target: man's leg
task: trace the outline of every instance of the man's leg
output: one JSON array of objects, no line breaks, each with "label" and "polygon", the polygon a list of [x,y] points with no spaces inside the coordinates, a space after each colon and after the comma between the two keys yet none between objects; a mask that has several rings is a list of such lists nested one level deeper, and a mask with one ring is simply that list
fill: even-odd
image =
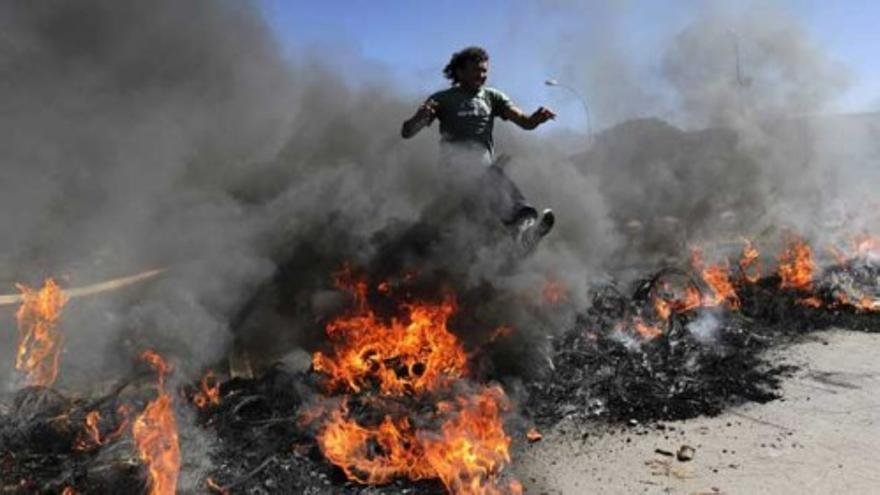
[{"label": "man's leg", "polygon": [[538,211],[528,202],[517,185],[504,173],[503,166],[504,161],[500,160],[492,164],[488,169],[484,178],[488,183],[486,190],[490,207],[494,214],[507,226],[513,229],[525,254],[531,252],[537,244],[552,228],[555,222],[555,217],[551,209],[546,209],[539,215]]},{"label": "man's leg", "polygon": [[501,220],[506,226],[516,226],[529,219],[537,219],[539,213],[526,199],[519,188],[504,172],[503,165],[496,162],[488,167],[483,179],[486,184],[484,190],[488,200],[489,206],[497,218]]}]

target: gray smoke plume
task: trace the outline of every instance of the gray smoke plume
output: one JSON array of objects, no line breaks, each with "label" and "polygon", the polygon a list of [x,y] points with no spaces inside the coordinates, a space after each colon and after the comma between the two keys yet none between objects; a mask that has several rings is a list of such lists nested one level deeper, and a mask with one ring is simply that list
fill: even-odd
[{"label": "gray smoke plume", "polygon": [[729,6],[709,3],[696,8],[691,21],[657,47],[644,47],[659,54],[646,65],[644,54],[626,53],[619,41],[628,34],[616,29],[627,8],[597,10],[580,4],[567,6],[590,21],[597,11],[606,16],[606,31],[563,35],[566,56],[557,55],[558,69],[593,105],[595,122],[606,129],[597,136],[596,145],[579,159],[580,167],[597,185],[626,245],[631,261],[665,259],[689,243],[744,236],[774,239],[780,227],[790,227],[818,242],[828,242],[827,225],[844,216],[852,233],[878,221],[863,207],[876,201],[856,177],[875,176],[877,121],[869,116],[833,116],[835,99],[846,90],[852,75],[806,32],[789,12],[769,5]]},{"label": "gray smoke plume", "polygon": [[[400,141],[396,130],[418,103],[376,73],[372,83],[354,89],[322,62],[320,52],[285,60],[256,8],[233,2],[156,2],[149,5],[93,0],[84,2],[9,2],[2,5],[0,52],[4,109],[0,121],[3,156],[0,224],[9,237],[1,256],[3,280],[38,284],[45,275],[64,275],[68,284],[79,285],[156,266],[170,266],[168,275],[144,288],[70,306],[66,321],[68,362],[89,364],[78,371],[87,376],[102,368],[109,377],[135,349],[148,345],[180,349],[192,371],[221,357],[233,338],[229,328],[274,277],[290,280],[286,300],[271,290],[247,324],[272,328],[259,338],[303,345],[315,314],[337,307],[328,293],[329,274],[341,261],[374,266],[429,205],[455,194],[446,187],[450,174],[437,165],[434,128],[411,141]],[[605,127],[587,153],[575,154],[570,135],[531,135],[499,128],[500,149],[514,157],[507,171],[537,207],[553,206],[560,223],[535,255],[512,271],[486,244],[482,230],[466,223],[453,226],[453,244],[430,260],[409,257],[387,265],[387,270],[425,264],[463,273],[466,287],[486,283],[537,302],[546,283],[561,282],[573,307],[583,305],[591,278],[617,266],[677,256],[689,242],[789,223],[809,233],[816,214],[810,203],[834,204],[862,182],[874,129],[848,120],[841,126],[816,117],[845,85],[844,71],[785,14],[776,10],[722,11],[709,7],[662,48],[654,78],[643,79],[644,69],[622,49],[622,32],[567,39],[554,59],[596,107],[597,127]],[[512,317],[521,328],[546,327],[546,320]],[[832,217],[852,217],[847,204],[834,211]],[[557,308],[551,327],[571,315]],[[627,120],[654,114],[669,118]]]},{"label": "gray smoke plume", "polygon": [[[260,252],[248,240],[258,232],[247,212],[230,192],[249,164],[274,157],[291,121],[288,73],[255,12],[225,4],[158,2],[152,5],[95,1],[91,2],[6,2],[2,7],[3,38],[1,50],[4,111],[1,121],[4,156],[0,225],[10,235],[3,251],[4,278],[39,284],[43,275],[65,273],[73,283],[86,283],[156,265],[195,261],[155,288],[154,294],[133,311],[136,320],[185,339],[202,350],[215,338],[218,320],[209,307],[224,304],[223,297],[270,270]],[[69,353],[83,352],[100,361],[101,345],[120,331],[114,326],[96,329],[102,319],[90,316],[81,322],[69,321]],[[76,349],[79,332],[88,333],[87,349]],[[215,264],[225,257],[225,270],[209,269],[212,257]]]},{"label": "gray smoke plume", "polygon": [[[128,372],[139,351],[153,347],[176,363],[178,380],[190,380],[223,357],[234,341],[282,352],[318,343],[315,316],[331,315],[345,305],[329,281],[343,261],[393,277],[413,268],[448,273],[464,295],[476,301],[483,321],[514,326],[515,338],[502,351],[528,369],[549,337],[564,328],[585,304],[590,282],[607,270],[679,256],[689,242],[790,224],[818,237],[823,218],[843,229],[876,227],[877,218],[852,211],[876,196],[870,185],[880,178],[867,156],[877,156],[877,122],[817,117],[845,85],[844,71],[783,12],[754,9],[745,14],[707,9],[665,46],[650,79],[618,42],[626,33],[576,35],[552,47],[558,67],[596,107],[594,126],[603,129],[590,149],[578,154],[569,134],[528,135],[499,125],[498,148],[514,157],[506,171],[535,205],[555,209],[559,224],[533,257],[513,265],[489,245],[482,226],[460,221],[450,224],[441,248],[419,227],[435,206],[458,196],[454,175],[438,166],[435,127],[410,142],[399,139],[399,125],[420,103],[375,73],[371,83],[352,88],[314,52],[285,59],[255,5],[234,1],[17,0],[0,3],[0,223],[5,241],[0,254],[0,280],[9,292],[16,281],[38,286],[46,275],[60,277],[65,285],[82,285],[151,268],[169,267],[161,279],[113,294],[69,302],[62,318],[66,339],[59,384],[72,386],[113,380]],[[1,336],[0,361],[14,362],[15,331]],[[548,283],[564,287],[560,300],[545,302]],[[6,329],[14,328],[12,310],[2,313]],[[11,364],[0,371],[0,380],[9,381]]]},{"label": "gray smoke plume", "polygon": [[[450,196],[449,171],[438,167],[434,128],[406,143],[397,137],[398,124],[418,105],[377,74],[372,83],[354,89],[322,62],[320,52],[285,60],[256,8],[232,2],[157,2],[149,5],[94,0],[83,2],[10,2],[3,5],[0,59],[4,108],[0,121],[3,156],[0,224],[9,235],[2,257],[3,280],[38,284],[45,275],[65,275],[68,284],[79,285],[152,267],[170,266],[168,275],[144,288],[70,306],[66,319],[69,362],[85,363],[83,375],[117,368],[130,352],[147,344],[182,350],[192,371],[221,357],[233,338],[230,327],[273,277],[292,280],[285,300],[272,291],[249,317],[248,325],[271,328],[259,338],[301,345],[310,339],[311,315],[336,308],[327,292],[330,272],[342,261],[373,266],[429,205]],[[571,54],[553,58],[597,107],[597,127],[604,127],[591,150],[577,155],[570,136],[552,134],[535,137],[499,126],[500,149],[514,157],[507,171],[537,207],[553,206],[560,223],[538,252],[512,272],[486,244],[482,230],[466,223],[454,226],[453,244],[430,260],[411,257],[386,268],[425,264],[465,273],[467,287],[486,283],[537,302],[546,283],[561,281],[573,306],[583,305],[591,277],[616,266],[677,256],[690,241],[786,223],[808,230],[814,222],[803,206],[818,197],[831,204],[858,181],[873,132],[864,126],[823,125],[808,116],[822,111],[845,84],[844,72],[784,12],[757,10],[740,13],[708,8],[663,48],[655,78],[642,80],[643,69],[622,48],[622,32],[591,36],[579,47],[577,35],[558,45]],[[521,328],[546,327],[546,320],[513,317]],[[656,119],[625,119],[654,114],[668,116],[669,123]],[[552,326],[571,315],[557,308]]]},{"label": "gray smoke plume", "polygon": [[[11,2],[3,5],[2,71],[4,111],[0,120],[4,155],[0,225],[10,238],[2,254],[3,280],[37,286],[45,276],[61,277],[64,285],[82,285],[155,267],[169,268],[159,280],[117,293],[72,301],[64,311],[65,350],[60,385],[112,380],[126,373],[140,350],[153,348],[176,361],[179,377],[191,378],[226,355],[242,310],[255,299],[268,308],[266,318],[247,321],[255,334],[241,339],[263,339],[276,348],[314,343],[314,313],[320,311],[331,273],[344,261],[367,266],[389,249],[385,240],[413,222],[428,204],[456,194],[441,185],[451,174],[438,168],[434,136],[403,143],[398,136],[399,124],[416,103],[400,97],[388,83],[352,89],[314,57],[286,63],[255,7],[232,2],[158,2],[151,4],[94,0],[83,2]],[[480,229],[459,221],[453,247],[426,264],[474,272],[467,284],[482,284],[502,269],[493,254],[483,249]],[[7,332],[3,360],[11,364],[15,335]],[[460,252],[477,252],[477,259],[462,263]],[[15,325],[8,310],[7,327]]]},{"label": "gray smoke plume", "polygon": [[[0,274],[8,293],[17,281],[37,287],[45,276],[59,277],[64,286],[83,285],[156,267],[169,268],[160,279],[115,293],[70,301],[61,316],[65,340],[58,385],[63,388],[99,387],[129,375],[141,350],[154,348],[175,365],[174,383],[191,380],[224,357],[234,339],[232,325],[242,306],[283,266],[300,251],[312,249],[328,257],[304,262],[311,272],[285,273],[304,294],[329,285],[330,274],[345,257],[356,263],[370,257],[367,238],[394,218],[413,219],[432,191],[434,169],[424,142],[399,147],[398,126],[408,106],[384,86],[352,90],[319,63],[307,59],[293,64],[286,62],[255,5],[232,1],[160,2],[85,1],[5,2],[0,7],[0,91],[3,110],[0,114],[0,228],[7,236],[0,257]],[[209,464],[205,440],[188,443],[182,489],[192,490]],[[12,308],[4,311],[1,380],[12,382],[16,338]],[[300,328],[274,327],[277,342],[299,342]],[[182,436],[196,440],[203,435],[182,423]],[[295,313],[301,302],[294,297],[281,304]]]}]

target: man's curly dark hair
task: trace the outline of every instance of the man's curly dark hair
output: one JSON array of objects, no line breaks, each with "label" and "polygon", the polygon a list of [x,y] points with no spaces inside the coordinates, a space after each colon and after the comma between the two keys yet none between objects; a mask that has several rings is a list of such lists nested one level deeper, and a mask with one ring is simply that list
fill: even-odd
[{"label": "man's curly dark hair", "polygon": [[456,69],[460,68],[465,66],[467,62],[472,61],[476,63],[484,62],[489,60],[489,55],[482,47],[476,46],[470,46],[459,51],[453,54],[449,62],[443,70],[444,76],[451,81],[453,85],[459,83],[456,73]]}]

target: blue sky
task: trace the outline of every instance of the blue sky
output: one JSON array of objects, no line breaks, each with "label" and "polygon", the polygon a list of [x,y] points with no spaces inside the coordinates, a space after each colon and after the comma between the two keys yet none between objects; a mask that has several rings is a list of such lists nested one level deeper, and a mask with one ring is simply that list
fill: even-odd
[{"label": "blue sky", "polygon": [[[547,78],[565,79],[559,70],[558,47],[574,38],[602,43],[604,32],[615,32],[615,45],[644,66],[658,63],[662,43],[693,20],[699,7],[707,3],[699,0],[611,0],[597,1],[547,0],[539,1],[511,0],[444,0],[422,1],[386,0],[330,0],[322,2],[299,0],[261,0],[262,11],[287,53],[293,57],[314,47],[339,56],[330,62],[354,85],[380,80],[397,86],[403,94],[412,96],[414,103],[434,90],[446,87],[439,73],[452,51],[471,44],[484,45],[493,57],[489,83],[504,90],[527,112],[544,103],[552,106],[568,117],[560,124],[583,129],[585,121],[582,110],[574,98],[542,83]],[[796,17],[811,37],[851,70],[852,88],[837,101],[837,111],[880,111],[880,67],[878,60],[880,3],[864,0],[780,0],[760,2],[779,6]]]}]

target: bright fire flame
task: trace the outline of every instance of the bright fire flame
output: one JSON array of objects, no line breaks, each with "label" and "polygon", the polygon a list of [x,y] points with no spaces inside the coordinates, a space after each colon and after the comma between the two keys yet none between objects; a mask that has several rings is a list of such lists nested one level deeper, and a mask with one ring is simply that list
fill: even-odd
[{"label": "bright fire flame", "polygon": [[760,254],[749,239],[743,239],[744,245],[739,264],[742,275],[748,283],[756,283],[762,275],[762,270],[759,258]]},{"label": "bright fire flame", "polygon": [[35,290],[21,284],[17,285],[22,294],[23,302],[16,315],[19,329],[19,341],[15,368],[26,375],[26,380],[29,385],[42,386],[51,386],[57,379],[63,336],[57,326],[62,308],[68,299],[53,279],[47,279],[41,289]]},{"label": "bright fire flame", "polygon": [[823,306],[822,300],[815,296],[811,296],[803,298],[797,300],[797,303],[804,306],[815,308],[819,308]]},{"label": "bright fire flame", "polygon": [[329,377],[329,388],[336,391],[341,387],[356,393],[377,384],[381,395],[401,395],[435,390],[464,375],[466,371],[467,358],[462,345],[447,327],[447,321],[456,309],[454,298],[448,295],[440,304],[422,303],[404,304],[408,314],[404,319],[381,320],[368,305],[366,299],[366,283],[352,283],[343,276],[337,278],[337,283],[351,291],[355,298],[355,311],[326,324],[326,332],[333,349],[332,353],[316,352],[313,356],[313,369]]},{"label": "bright fire flame", "polygon": [[172,405],[172,398],[165,389],[165,375],[171,370],[161,357],[153,351],[146,351],[140,356],[157,370],[157,387],[158,397],[147,405],[142,414],[137,417],[133,425],[133,438],[142,461],[147,464],[149,472],[149,495],[172,495],[176,493],[177,480],[180,464],[180,452],[176,422]]},{"label": "bright fire flame", "polygon": [[644,338],[648,339],[652,339],[658,337],[662,335],[662,330],[656,326],[647,324],[639,318],[635,318],[633,322],[633,328]]},{"label": "bright fire flame", "polygon": [[444,421],[439,433],[416,429],[407,416],[396,418],[387,415],[378,426],[365,427],[349,417],[347,404],[343,404],[333,412],[318,436],[319,445],[325,456],[344,471],[349,478],[363,484],[383,484],[401,476],[414,480],[439,478],[452,494],[499,494],[504,492],[498,485],[498,475],[509,460],[510,438],[504,433],[501,413],[509,407],[508,400],[499,386],[485,388],[475,395],[457,397],[455,401],[438,402],[434,413]]},{"label": "bright fire flame", "polygon": [[[712,307],[724,304],[731,309],[738,309],[740,306],[740,302],[729,276],[730,269],[727,262],[706,266],[703,261],[701,251],[695,248],[691,253],[691,263],[695,270],[699,271],[703,280],[709,287],[713,294],[704,296],[703,300],[698,302],[697,306],[703,306]],[[699,294],[695,295],[699,301]],[[689,294],[692,298],[694,295]]]},{"label": "bright fire flame", "polygon": [[452,417],[443,424],[440,435],[425,434],[422,439],[425,451],[425,457],[446,487],[451,493],[474,494],[496,494],[502,492],[497,487],[497,477],[506,463],[510,462],[509,449],[511,441],[504,431],[500,412],[509,408],[507,398],[499,386],[487,387],[475,396],[459,397],[456,402],[440,402],[437,409],[443,417]]},{"label": "bright fire flame", "polygon": [[[510,406],[500,386],[487,387],[476,393],[459,395],[453,400],[438,402],[424,412],[424,421],[415,422],[409,412],[401,412],[401,403],[432,400],[436,393],[448,397],[449,387],[467,373],[467,355],[460,341],[447,327],[447,322],[457,308],[453,296],[448,295],[439,303],[411,302],[400,304],[404,316],[384,320],[367,305],[367,283],[354,280],[349,270],[336,274],[336,284],[354,295],[354,310],[326,324],[326,331],[333,351],[313,354],[313,368],[327,377],[328,392],[357,393],[374,390],[382,397],[390,397],[394,412],[371,416],[382,421],[363,424],[351,414],[348,397],[328,412],[324,406],[316,407],[308,420],[321,415],[323,420],[318,436],[318,443],[325,457],[343,470],[349,479],[364,484],[383,484],[404,477],[414,480],[439,478],[451,493],[499,494],[504,491],[498,484],[501,471],[509,460],[510,439],[504,432],[501,414]],[[369,403],[381,408],[387,402],[374,397]],[[512,484],[505,490],[520,493],[518,485]],[[388,296],[390,292],[379,285],[379,293]]]},{"label": "bright fire flame", "polygon": [[[687,287],[682,294],[677,294],[678,297],[672,298],[656,295],[653,299],[654,308],[657,318],[662,322],[667,322],[672,314],[676,314],[685,313],[704,305],[704,301],[701,300],[699,291],[693,287]],[[647,324],[643,319],[636,317],[632,323],[634,328],[642,337],[650,339],[662,335],[663,331],[656,325]],[[669,291],[668,285],[664,283],[664,290]]]},{"label": "bright fire flame", "polygon": [[729,267],[725,264],[711,265],[702,270],[701,274],[704,281],[710,286],[715,296],[705,295],[704,305],[709,306],[715,306],[725,304],[731,309],[738,309],[740,306],[740,301],[730,280],[729,275]]},{"label": "bright fire flame", "polygon": [[84,420],[85,426],[85,434],[80,437],[74,447],[78,450],[89,450],[94,447],[104,445],[121,436],[124,431],[128,426],[130,410],[128,406],[123,404],[119,406],[117,413],[122,418],[117,428],[106,435],[102,435],[100,426],[102,418],[98,410],[89,412]]},{"label": "bright fire flame", "polygon": [[789,239],[788,243],[780,257],[780,261],[778,272],[781,279],[781,288],[789,288],[806,291],[812,290],[812,281],[815,265],[811,248],[803,240],[793,235]]},{"label": "bright fire flame", "polygon": [[200,382],[200,389],[193,397],[193,402],[199,409],[203,409],[209,406],[216,406],[220,404],[220,386],[213,371],[209,369],[202,378]]}]

